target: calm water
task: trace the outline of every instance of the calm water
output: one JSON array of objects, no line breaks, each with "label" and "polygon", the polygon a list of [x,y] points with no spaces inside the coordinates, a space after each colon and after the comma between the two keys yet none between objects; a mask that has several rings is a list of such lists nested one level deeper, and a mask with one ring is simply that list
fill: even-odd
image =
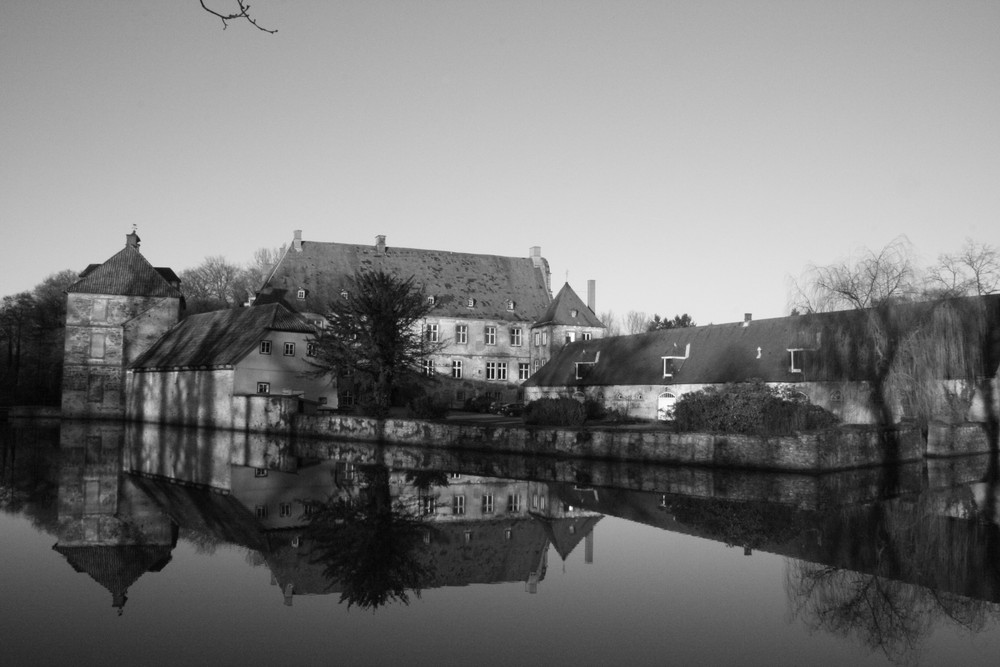
[{"label": "calm water", "polygon": [[455,454],[439,450],[241,438],[228,433],[66,422],[1,424],[0,605],[3,664],[374,664],[495,665],[667,664],[690,665],[995,664],[1000,653],[1000,542],[996,514],[997,485],[988,456],[911,467],[815,477]]}]

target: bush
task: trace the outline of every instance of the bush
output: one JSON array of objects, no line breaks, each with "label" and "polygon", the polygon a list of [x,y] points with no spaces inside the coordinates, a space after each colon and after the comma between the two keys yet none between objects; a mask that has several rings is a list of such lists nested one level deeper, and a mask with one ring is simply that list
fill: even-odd
[{"label": "bush", "polygon": [[571,398],[543,398],[531,402],[526,405],[523,414],[525,424],[537,425],[577,427],[583,425],[587,417],[587,408],[583,403]]},{"label": "bush", "polygon": [[416,398],[410,402],[410,409],[414,417],[421,419],[441,419],[445,417],[449,411],[449,407],[447,403],[431,395],[425,395]]},{"label": "bush", "polygon": [[464,403],[464,410],[469,412],[486,413],[490,412],[494,399],[493,399],[486,395],[481,395],[472,397],[466,399]]},{"label": "bush", "polygon": [[798,431],[805,431],[832,426],[838,421],[837,417],[828,411],[810,403],[803,395],[770,387],[761,382],[732,383],[720,388],[712,388],[683,395],[676,403],[674,413],[678,430],[766,436],[791,435]]}]

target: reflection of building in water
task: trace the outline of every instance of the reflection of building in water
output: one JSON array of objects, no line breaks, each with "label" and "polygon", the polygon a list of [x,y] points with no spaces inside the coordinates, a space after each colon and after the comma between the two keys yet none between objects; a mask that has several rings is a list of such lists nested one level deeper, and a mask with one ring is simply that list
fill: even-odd
[{"label": "reflection of building in water", "polygon": [[[601,515],[565,505],[542,483],[489,478],[458,473],[429,473],[395,470],[388,475],[389,494],[395,506],[411,517],[420,517],[424,526],[422,542],[414,548],[414,559],[428,574],[420,588],[431,588],[482,583],[523,582],[528,591],[534,593],[546,573],[548,549],[551,545],[564,561],[580,542],[586,539],[588,563],[592,558],[592,531]],[[325,461],[309,465],[300,464],[295,473],[247,467],[232,469],[233,493],[268,531],[268,564],[289,605],[293,595],[341,593],[343,583],[328,580],[322,555],[315,552],[308,531],[310,501],[324,502],[332,499],[357,499],[368,483],[352,462]]]},{"label": "reflection of building in water", "polygon": [[112,593],[112,605],[121,613],[128,588],[146,572],[160,570],[169,562],[176,539],[176,528],[151,500],[126,478],[120,476],[124,428],[122,424],[111,422],[92,422],[80,423],[63,421],[61,435],[61,463],[58,499],[58,543],[53,547],[79,572],[85,572]]}]

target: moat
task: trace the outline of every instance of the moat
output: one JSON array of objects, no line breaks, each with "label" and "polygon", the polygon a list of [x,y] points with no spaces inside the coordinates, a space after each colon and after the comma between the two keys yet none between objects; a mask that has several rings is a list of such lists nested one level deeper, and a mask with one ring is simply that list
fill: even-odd
[{"label": "moat", "polygon": [[112,421],[0,421],[0,536],[5,662],[12,664],[431,664],[993,664],[1000,645],[1000,536],[997,511],[1000,470],[996,456],[978,455],[814,476],[480,453],[420,447],[302,441],[193,429],[166,429]]}]

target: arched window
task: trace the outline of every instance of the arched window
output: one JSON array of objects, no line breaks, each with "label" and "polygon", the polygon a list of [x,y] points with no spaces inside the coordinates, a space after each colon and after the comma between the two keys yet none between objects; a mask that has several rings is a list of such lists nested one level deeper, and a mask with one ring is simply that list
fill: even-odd
[{"label": "arched window", "polygon": [[663,392],[657,396],[657,419],[661,421],[671,421],[674,417],[674,409],[676,401],[676,395],[671,392]]}]

